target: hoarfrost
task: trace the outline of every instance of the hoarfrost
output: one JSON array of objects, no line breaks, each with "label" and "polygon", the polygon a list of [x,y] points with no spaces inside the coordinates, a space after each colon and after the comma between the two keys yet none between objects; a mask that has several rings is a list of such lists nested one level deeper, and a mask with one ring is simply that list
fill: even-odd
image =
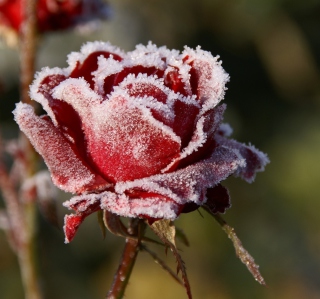
[{"label": "hoarfrost", "polygon": [[32,107],[28,104],[18,103],[14,112],[15,120],[19,125],[20,129],[26,134],[37,151],[43,156],[51,174],[54,183],[63,190],[74,193],[79,192],[83,192],[87,186],[94,183],[96,176],[81,160],[73,150],[68,142],[66,142],[65,137],[55,128],[51,122],[39,117],[35,115]]},{"label": "hoarfrost", "polygon": [[95,52],[101,51],[108,52],[112,54],[116,54],[123,58],[127,56],[124,52],[117,47],[112,45],[108,42],[96,41],[94,42],[88,42],[82,46],[80,52],[72,52],[72,53],[68,55],[67,61],[69,65],[68,69],[70,72],[76,67],[77,63],[83,63],[86,58],[91,54]]}]

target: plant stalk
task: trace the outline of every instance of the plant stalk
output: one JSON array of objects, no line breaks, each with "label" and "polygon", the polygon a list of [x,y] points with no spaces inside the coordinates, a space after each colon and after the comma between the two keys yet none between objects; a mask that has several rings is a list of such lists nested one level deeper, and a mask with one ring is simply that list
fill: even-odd
[{"label": "plant stalk", "polygon": [[[35,248],[36,204],[36,198],[29,199],[21,198],[20,200],[22,216],[24,220],[24,227],[19,228],[24,231],[24,238],[20,240],[17,252],[26,299],[41,299],[42,297],[40,290],[37,270]],[[21,0],[21,11],[23,20],[20,32],[20,97],[22,102],[34,105],[29,97],[29,87],[32,82],[34,76],[35,70],[36,44],[37,16],[37,0]],[[26,155],[27,159],[24,179],[34,175],[36,168],[36,162],[34,149],[22,134],[20,138],[25,146]]]},{"label": "plant stalk", "polygon": [[139,239],[133,238],[126,238],[125,242],[124,252],[123,250],[122,256],[120,260],[119,266],[114,277],[113,283],[105,299],[119,299],[123,298],[125,291],[129,281],[130,276],[136,260],[138,253],[140,249],[141,239],[143,235],[145,224],[141,220],[133,219],[132,220],[127,231],[134,236],[139,236]]}]

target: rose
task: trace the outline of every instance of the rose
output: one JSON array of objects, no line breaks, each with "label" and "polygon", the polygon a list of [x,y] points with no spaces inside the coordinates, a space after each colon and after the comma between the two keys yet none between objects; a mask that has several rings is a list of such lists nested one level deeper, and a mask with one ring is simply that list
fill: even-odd
[{"label": "rose", "polygon": [[[109,14],[109,9],[107,5],[100,0],[66,0],[62,1],[56,0],[39,0],[37,6],[37,17],[38,29],[40,32],[64,29],[74,26],[80,23],[84,23],[96,18],[106,18]],[[0,24],[11,28],[17,31],[19,31],[23,21],[21,5],[22,5],[22,0],[4,0],[0,2]]]},{"label": "rose", "polygon": [[154,219],[176,219],[181,212],[189,212],[204,204],[213,212],[224,212],[230,205],[228,192],[219,183],[233,173],[252,183],[257,171],[262,171],[268,160],[267,156],[253,147],[228,139],[232,129],[227,125],[221,123],[225,105],[217,106],[224,96],[226,83],[229,78],[218,59],[199,47],[195,50],[186,47],[182,53],[162,47],[158,48],[150,43],[146,46],[138,45],[134,51],[126,53],[108,43],[96,42],[84,45],[79,53],[71,53],[68,58],[69,67],[65,69],[47,68],[38,73],[30,92],[31,98],[40,103],[47,114],[40,117],[34,114],[33,107],[19,102],[14,112],[16,121],[46,162],[55,184],[63,190],[78,194],[64,205],[75,210],[77,214],[65,216],[66,242],[71,241],[83,219],[94,211],[105,210],[121,216]]}]

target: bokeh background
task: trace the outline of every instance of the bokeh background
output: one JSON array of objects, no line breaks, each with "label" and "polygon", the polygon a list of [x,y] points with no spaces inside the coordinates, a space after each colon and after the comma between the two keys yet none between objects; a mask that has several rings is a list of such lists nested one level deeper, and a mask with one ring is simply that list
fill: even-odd
[{"label": "bokeh background", "polygon": [[[66,55],[72,51],[78,51],[83,42],[98,40],[108,41],[126,50],[132,50],[137,43],[146,43],[150,40],[157,44],[181,50],[185,44],[193,48],[199,45],[204,49],[221,56],[224,67],[231,77],[225,100],[228,106],[225,119],[234,129],[234,138],[243,142],[250,142],[269,154],[271,162],[264,173],[258,174],[255,183],[250,185],[236,178],[230,178],[223,184],[229,187],[233,205],[224,217],[236,230],[244,245],[255,258],[269,287],[260,286],[236,257],[231,243],[214,220],[208,214],[195,212],[181,216],[176,224],[184,230],[189,239],[190,247],[179,244],[182,255],[186,263],[193,293],[195,299],[272,299],[279,298],[283,299],[320,298],[320,69],[320,0],[177,0],[173,1],[153,0],[110,0],[113,10],[113,17],[96,32],[88,35],[81,35],[71,31],[47,34],[41,39],[37,61],[37,69],[46,66],[66,66]],[[61,207],[61,201],[70,198],[68,194],[58,193],[57,200],[60,229],[52,227],[39,212],[37,245],[42,288],[47,299],[67,298],[96,299],[104,297],[110,285],[120,257],[124,240],[108,234],[103,240],[95,215],[88,217],[72,244],[65,245],[61,229],[63,216],[67,211]],[[168,299],[186,298],[184,289],[175,282],[145,253],[140,253],[125,297],[132,299],[143,298]],[[18,98],[19,54],[2,43],[0,51],[0,127],[2,135],[7,139],[17,136],[18,132],[11,113]],[[15,299],[24,298],[17,261],[6,240],[4,233],[0,231],[0,298],[5,299]],[[175,260],[161,249],[153,248],[175,269]]]}]

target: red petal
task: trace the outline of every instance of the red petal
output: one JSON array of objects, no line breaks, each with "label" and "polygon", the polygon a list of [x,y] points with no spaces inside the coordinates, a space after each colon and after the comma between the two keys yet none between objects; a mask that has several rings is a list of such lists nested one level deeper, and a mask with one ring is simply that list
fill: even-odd
[{"label": "red petal", "polygon": [[74,70],[70,73],[70,78],[78,78],[83,77],[90,85],[90,86],[92,90],[94,88],[94,84],[92,72],[96,71],[98,67],[98,57],[101,56],[105,57],[106,59],[110,57],[112,55],[115,60],[121,61],[122,59],[120,56],[114,53],[107,52],[103,51],[96,51],[91,54],[81,63],[78,61]]},{"label": "red petal", "polygon": [[48,102],[48,104],[55,117],[58,126],[61,131],[72,138],[76,147],[78,152],[82,155],[83,159],[86,159],[86,143],[81,126],[81,122],[80,118],[78,114],[71,105],[63,101],[52,98],[52,92],[55,87],[59,85],[62,81],[67,80],[65,76],[59,74],[57,75],[50,75],[45,77],[38,86],[38,93],[42,94]]},{"label": "red petal", "polygon": [[172,70],[165,74],[164,81],[165,86],[166,86],[172,90],[177,93],[179,93],[185,96],[190,95],[190,93],[186,87],[179,73],[179,71],[177,67],[172,67]]},{"label": "red petal", "polygon": [[139,74],[146,74],[149,76],[155,75],[159,77],[159,78],[163,76],[163,71],[155,67],[148,67],[140,65],[134,65],[136,66],[128,67],[124,68],[121,72],[116,75],[114,79],[113,86],[117,86],[118,85],[130,74],[138,75]]},{"label": "red petal", "polygon": [[199,48],[195,50],[186,47],[183,53],[184,56],[183,61],[191,66],[190,75],[190,81],[192,92],[192,94],[197,95],[198,100],[202,103],[208,105],[205,109],[215,107],[223,98],[225,90],[225,84],[228,82],[229,78],[228,74],[225,72],[217,58],[212,56],[210,52],[204,51]]},{"label": "red petal", "polygon": [[94,163],[105,176],[113,181],[126,181],[149,176],[158,173],[180,154],[180,144],[177,136],[162,124],[157,122],[148,111],[132,106],[124,97],[116,96],[96,108],[93,116],[95,124],[95,128],[91,125],[85,127],[85,131],[88,141],[88,150]]},{"label": "red petal", "polygon": [[66,215],[64,219],[64,223],[65,243],[68,243],[72,241],[81,223],[84,221],[85,217],[84,217],[81,215]]},{"label": "red petal", "polygon": [[51,173],[53,181],[58,187],[68,192],[79,193],[89,190],[101,189],[104,186],[108,185],[106,181],[92,171],[76,150],[76,149],[61,133],[52,123],[48,118],[41,118],[35,115],[32,107],[26,104],[19,103],[14,112],[16,121],[19,125],[21,130],[26,134],[35,148],[43,157]]},{"label": "red petal", "polygon": [[[204,159],[208,157],[215,151],[216,147],[216,143],[214,138],[214,134],[221,122],[223,118],[223,114],[226,107],[225,105],[221,105],[217,107],[208,111],[198,119],[195,130],[193,128],[193,134],[191,139],[189,143],[183,150],[180,156],[175,160],[172,163],[173,166],[179,164],[178,168],[182,168],[197,162]],[[166,172],[172,171],[171,165]]]},{"label": "red petal", "polygon": [[226,209],[230,208],[231,206],[230,198],[228,190],[223,185],[219,184],[213,188],[208,189],[206,194],[207,200],[205,204],[206,207],[213,213],[225,213]]},{"label": "red petal", "polygon": [[217,142],[222,145],[231,149],[238,150],[240,154],[246,162],[245,166],[239,168],[235,175],[239,176],[245,180],[250,183],[254,181],[256,173],[259,172],[264,171],[265,166],[270,162],[266,154],[258,150],[253,146],[248,146],[237,141],[228,139],[218,134],[215,137]]},{"label": "red petal", "polygon": [[169,173],[161,174],[130,182],[117,183],[115,187],[116,192],[122,193],[137,189],[147,192],[153,192],[170,198],[178,204],[183,205],[189,202],[194,202],[199,205],[202,205],[205,199],[205,195],[208,188],[212,188],[230,175],[237,171],[239,167],[243,167],[244,162],[238,154],[232,150],[224,147],[217,147],[209,159],[194,164],[182,169]]},{"label": "red petal", "polygon": [[78,200],[78,197],[75,197],[68,201],[63,204],[65,206],[76,211],[76,215],[66,215],[64,219],[65,219],[64,231],[65,233],[65,243],[71,242],[75,235],[80,225],[84,220],[87,217],[91,214],[99,210],[101,210],[100,205],[100,200],[95,200],[91,195],[90,199],[86,200],[82,198]]},{"label": "red petal", "polygon": [[191,139],[194,131],[196,116],[197,118],[199,112],[199,108],[197,106],[178,100],[176,100],[174,104],[175,119],[172,127],[174,132],[181,138],[181,147],[184,148],[187,146]]}]

